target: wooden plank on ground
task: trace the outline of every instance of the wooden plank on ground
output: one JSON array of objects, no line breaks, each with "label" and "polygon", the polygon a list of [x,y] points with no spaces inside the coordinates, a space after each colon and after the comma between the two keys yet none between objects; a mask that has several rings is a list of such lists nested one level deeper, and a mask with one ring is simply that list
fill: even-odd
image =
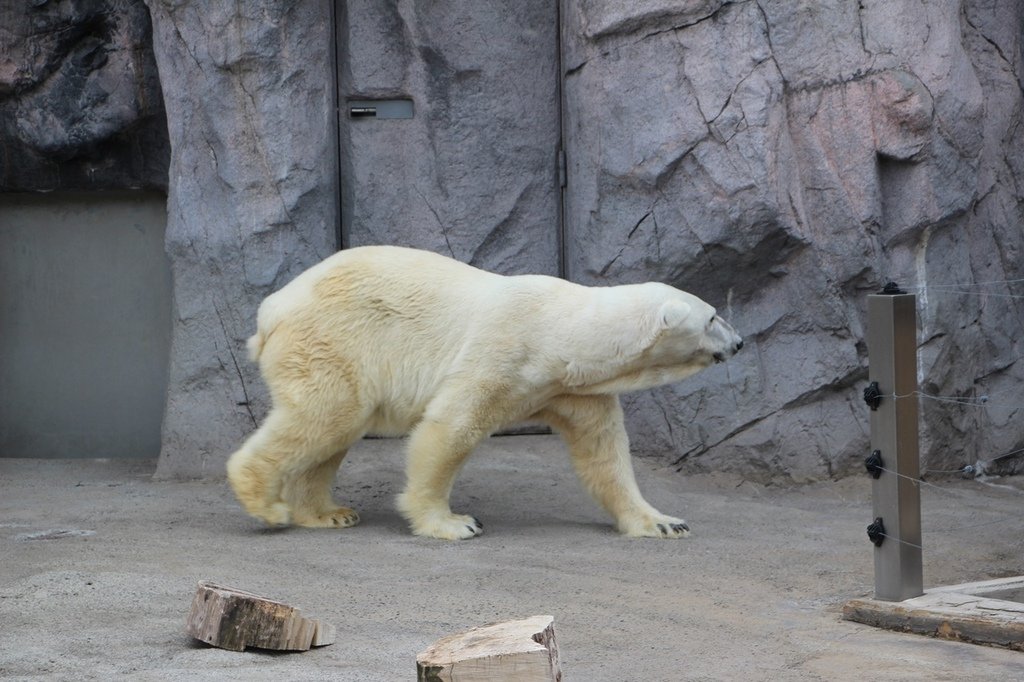
[{"label": "wooden plank on ground", "polygon": [[241,651],[248,647],[276,650],[304,651],[312,647],[329,645],[335,642],[335,627],[318,620],[304,617],[298,609],[289,605],[234,588],[221,586],[202,580],[198,585],[186,623],[187,634],[208,644],[233,651]]},{"label": "wooden plank on ground", "polygon": [[535,616],[527,619],[490,624],[440,639],[417,656],[417,679],[421,682],[559,682],[562,677],[559,664],[552,616]]},{"label": "wooden plank on ground", "polygon": [[1024,651],[1024,603],[995,597],[1018,594],[1022,582],[1020,577],[932,589],[919,597],[897,602],[863,599],[850,600],[843,606],[843,618],[877,627],[1003,647]]}]

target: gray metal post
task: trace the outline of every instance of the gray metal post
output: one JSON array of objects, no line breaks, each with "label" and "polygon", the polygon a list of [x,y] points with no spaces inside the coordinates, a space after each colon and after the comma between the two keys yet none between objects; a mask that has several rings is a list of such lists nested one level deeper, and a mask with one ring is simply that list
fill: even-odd
[{"label": "gray metal post", "polygon": [[920,496],[917,481],[920,477],[918,435],[917,333],[916,296],[900,293],[893,295],[870,295],[868,302],[868,323],[869,381],[877,383],[881,399],[870,413],[871,447],[879,452],[884,470],[873,482],[873,510],[875,519],[882,519],[885,534],[874,548],[875,596],[879,600],[899,601],[923,595]]}]

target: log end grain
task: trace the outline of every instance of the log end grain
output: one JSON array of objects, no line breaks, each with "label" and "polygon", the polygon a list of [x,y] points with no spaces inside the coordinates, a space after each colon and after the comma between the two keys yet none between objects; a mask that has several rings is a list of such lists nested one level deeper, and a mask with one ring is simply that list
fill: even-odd
[{"label": "log end grain", "polygon": [[303,651],[316,646],[325,646],[335,642],[336,632],[333,626],[314,619],[304,617],[298,609],[287,604],[233,588],[202,581],[198,585],[186,622],[186,633],[207,644],[234,651],[241,651],[248,647],[276,650]]},{"label": "log end grain", "polygon": [[552,616],[535,616],[526,619],[489,624],[442,638],[417,656],[417,679],[426,682],[449,682],[456,679],[454,671],[458,669],[458,680],[488,682],[508,681],[525,682],[560,682],[561,674]]}]

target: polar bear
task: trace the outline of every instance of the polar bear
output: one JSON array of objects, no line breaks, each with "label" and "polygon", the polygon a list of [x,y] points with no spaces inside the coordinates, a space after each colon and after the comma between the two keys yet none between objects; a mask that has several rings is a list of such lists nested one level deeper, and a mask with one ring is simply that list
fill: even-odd
[{"label": "polar bear", "polygon": [[475,444],[498,429],[522,421],[540,421],[553,427],[566,440],[574,467],[587,490],[614,517],[617,528],[624,535],[669,538],[685,536],[690,531],[684,520],[662,514],[645,501],[636,485],[618,393],[675,382],[734,355],[744,343],[711,306],[695,296],[658,282],[593,288],[544,275],[500,276],[424,250],[374,245],[341,251],[307,270],[260,304],[256,333],[247,343],[271,393],[272,407],[265,421],[227,461],[228,481],[247,512],[269,524],[348,528],[359,521],[355,510],[335,505],[331,493],[335,474],[349,447],[366,434],[408,435],[406,484],[397,505],[416,535],[448,539],[467,539],[482,534],[482,524],[472,516],[452,513],[448,502],[455,478]]}]

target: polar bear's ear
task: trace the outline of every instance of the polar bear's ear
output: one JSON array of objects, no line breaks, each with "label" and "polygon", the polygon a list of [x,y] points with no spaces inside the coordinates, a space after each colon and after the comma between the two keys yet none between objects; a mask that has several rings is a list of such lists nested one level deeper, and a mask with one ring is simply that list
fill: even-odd
[{"label": "polar bear's ear", "polygon": [[683,322],[690,314],[691,310],[691,306],[685,302],[676,299],[672,299],[665,302],[660,309],[660,321],[663,329],[675,328],[681,326]]}]

